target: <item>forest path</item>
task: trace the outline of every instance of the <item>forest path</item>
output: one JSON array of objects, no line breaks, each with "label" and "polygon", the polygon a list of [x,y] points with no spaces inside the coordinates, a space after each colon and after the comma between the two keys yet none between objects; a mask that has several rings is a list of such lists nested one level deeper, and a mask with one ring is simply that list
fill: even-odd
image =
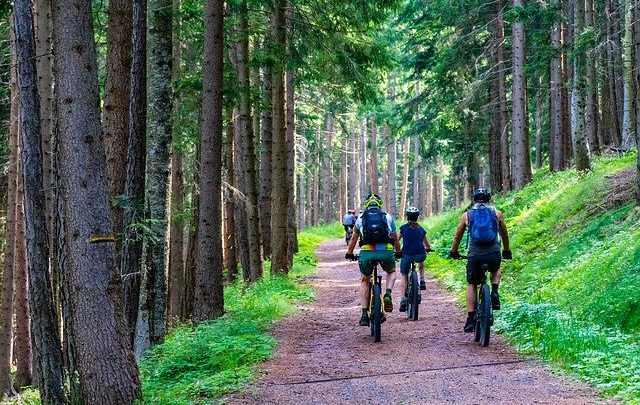
[{"label": "forest path", "polygon": [[324,243],[317,251],[319,266],[317,276],[311,279],[317,295],[314,302],[300,308],[299,312],[277,324],[273,330],[278,343],[274,357],[262,366],[263,376],[245,392],[226,397],[225,402],[231,404],[428,404],[463,404],[486,403],[521,404],[575,404],[616,403],[598,397],[594,390],[574,381],[551,374],[545,367],[528,358],[517,355],[499,336],[494,335],[489,346],[484,349],[474,342],[471,334],[465,334],[462,329],[466,314],[455,304],[455,299],[432,279],[428,280],[427,290],[423,294],[419,321],[407,321],[405,314],[398,312],[399,300],[403,285],[399,280],[394,287],[394,311],[383,325],[381,343],[374,343],[368,328],[357,326],[360,313],[358,298],[359,274],[357,264],[344,261],[346,250],[343,240]]}]

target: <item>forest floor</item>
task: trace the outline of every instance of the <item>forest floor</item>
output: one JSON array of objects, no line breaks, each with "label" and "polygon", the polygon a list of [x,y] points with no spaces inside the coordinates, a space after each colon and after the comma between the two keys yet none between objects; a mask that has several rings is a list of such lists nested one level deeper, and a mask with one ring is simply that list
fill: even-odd
[{"label": "forest floor", "polygon": [[262,376],[245,391],[226,397],[223,401],[230,404],[340,404],[344,403],[361,404],[463,404],[486,403],[523,404],[587,404],[616,402],[601,398],[595,390],[573,380],[554,373],[534,358],[520,356],[497,335],[493,335],[489,347],[483,348],[473,341],[473,336],[462,331],[466,314],[455,302],[455,298],[430,278],[423,294],[419,321],[407,321],[405,314],[397,311],[403,284],[399,279],[394,287],[394,312],[388,315],[382,329],[382,342],[374,343],[368,328],[357,326],[360,313],[358,298],[359,273],[356,264],[344,261],[345,248],[344,241],[335,240],[323,244],[317,251],[319,269],[316,276],[311,279],[316,292],[316,301],[300,307],[298,313],[276,324],[272,331],[279,343],[273,358],[261,366]]}]

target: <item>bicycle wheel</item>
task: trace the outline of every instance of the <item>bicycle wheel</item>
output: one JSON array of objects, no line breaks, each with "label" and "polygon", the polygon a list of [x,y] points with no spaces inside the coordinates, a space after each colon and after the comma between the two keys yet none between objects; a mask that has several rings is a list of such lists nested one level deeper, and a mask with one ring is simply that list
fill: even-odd
[{"label": "bicycle wheel", "polygon": [[480,296],[481,300],[478,302],[480,303],[479,308],[481,312],[480,321],[480,341],[480,345],[485,347],[489,344],[490,338],[490,333],[492,313],[492,307],[490,295],[490,290],[488,284],[483,284],[481,287]]},{"label": "bicycle wheel", "polygon": [[408,311],[409,319],[414,320],[414,321],[418,319],[419,303],[419,286],[417,274],[415,270],[416,269],[412,269],[409,276],[409,280]]},{"label": "bicycle wheel", "polygon": [[381,288],[379,284],[375,284],[373,288],[373,315],[371,319],[371,326],[372,334],[374,337],[374,342],[380,342],[381,338],[382,309],[381,298]]}]

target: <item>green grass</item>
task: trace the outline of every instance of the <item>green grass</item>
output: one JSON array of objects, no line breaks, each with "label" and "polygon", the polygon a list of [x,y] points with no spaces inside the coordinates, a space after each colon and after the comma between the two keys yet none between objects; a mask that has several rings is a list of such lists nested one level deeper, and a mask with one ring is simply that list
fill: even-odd
[{"label": "green grass", "polygon": [[337,224],[307,229],[299,234],[299,250],[294,259],[294,265],[289,277],[266,277],[248,287],[239,282],[225,289],[225,317],[196,327],[184,326],[173,329],[163,344],[151,349],[140,364],[144,402],[150,404],[187,404],[210,403],[224,394],[241,389],[255,377],[254,365],[271,357],[275,342],[268,332],[269,326],[275,321],[291,313],[296,302],[313,300],[313,289],[300,278],[312,274],[316,266],[315,248],[326,239],[339,237],[341,228]]},{"label": "green grass", "polygon": [[[140,365],[144,404],[214,404],[222,395],[242,389],[255,377],[255,365],[269,358],[272,354],[276,342],[267,329],[276,321],[293,312],[297,302],[313,300],[313,291],[310,285],[304,282],[303,277],[313,274],[317,263],[315,250],[323,241],[342,236],[342,228],[338,223],[323,226],[308,228],[298,234],[299,251],[294,258],[294,264],[288,277],[268,276],[269,262],[265,263],[266,276],[249,287],[240,282],[225,288],[225,316],[212,322],[204,323],[194,328],[188,325],[180,326],[171,330],[164,344],[152,348],[145,356]],[[37,390],[26,389],[20,395],[1,403],[8,405],[35,405],[40,403]]]},{"label": "green grass", "polygon": [[[640,210],[631,201],[614,204],[607,204],[613,176],[633,167],[636,158],[634,154],[619,158],[604,158],[596,160],[593,173],[581,173],[571,170],[553,175],[543,169],[535,175],[534,183],[524,189],[496,199],[495,204],[504,212],[512,239],[513,261],[505,263],[502,292],[504,305],[497,318],[497,329],[522,352],[538,354],[560,368],[566,370],[598,387],[604,394],[616,396],[629,403],[640,404],[640,245]],[[452,261],[433,255],[428,262],[429,268],[447,287],[457,292],[460,303],[464,298],[464,262]],[[424,223],[434,246],[443,254],[450,247],[461,210],[430,219]]]}]

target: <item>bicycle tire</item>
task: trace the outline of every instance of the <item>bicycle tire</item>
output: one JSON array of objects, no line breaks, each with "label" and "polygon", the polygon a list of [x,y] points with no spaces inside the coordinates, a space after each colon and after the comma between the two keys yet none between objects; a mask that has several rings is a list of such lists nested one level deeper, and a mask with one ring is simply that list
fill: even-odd
[{"label": "bicycle tire", "polygon": [[382,309],[381,296],[381,288],[379,284],[375,284],[373,288],[373,316],[371,320],[372,335],[374,336],[374,342],[380,342],[381,338]]},{"label": "bicycle tire", "polygon": [[412,269],[409,276],[409,294],[408,298],[409,302],[409,312],[408,310],[409,319],[416,321],[418,319],[419,305],[419,285],[416,270]]},{"label": "bicycle tire", "polygon": [[480,295],[481,297],[479,308],[481,312],[480,323],[480,345],[484,347],[488,346],[490,339],[490,333],[492,313],[492,308],[489,285],[483,284],[481,287]]}]

